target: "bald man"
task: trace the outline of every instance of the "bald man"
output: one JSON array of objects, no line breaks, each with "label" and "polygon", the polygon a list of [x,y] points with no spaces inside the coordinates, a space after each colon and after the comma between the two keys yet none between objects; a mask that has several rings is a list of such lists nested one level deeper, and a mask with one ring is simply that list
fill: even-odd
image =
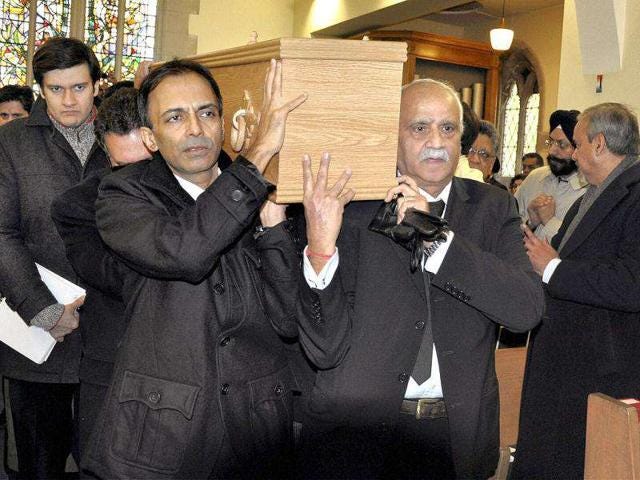
[{"label": "bald man", "polygon": [[515,200],[506,192],[481,182],[453,177],[461,149],[462,108],[455,92],[447,85],[431,80],[419,80],[404,88],[401,102],[398,158],[399,184],[389,190],[386,200],[397,199],[399,221],[411,209],[438,214],[449,222],[446,239],[424,245],[420,266],[412,269],[410,252],[390,238],[367,228],[380,206],[380,202],[356,202],[345,207],[355,192],[347,188],[347,172],[331,189],[326,186],[327,154],[321,159],[318,176],[314,178],[308,157],[305,161],[305,207],[307,246],[304,257],[305,280],[301,283],[300,340],[308,357],[319,368],[303,427],[304,476],[322,478],[487,478],[493,475],[499,458],[498,387],[494,366],[497,323],[519,332],[535,327],[542,311],[542,290],[524,252]]}]

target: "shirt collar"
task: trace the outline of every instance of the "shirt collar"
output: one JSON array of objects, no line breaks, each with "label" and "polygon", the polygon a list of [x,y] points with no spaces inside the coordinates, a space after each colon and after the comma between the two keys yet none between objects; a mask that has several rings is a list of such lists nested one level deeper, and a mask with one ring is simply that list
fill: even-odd
[{"label": "shirt collar", "polygon": [[428,202],[435,202],[441,200],[447,205],[452,183],[451,179],[449,182],[440,193],[440,194],[435,197],[433,197],[428,193],[424,190],[420,188],[418,189],[420,194],[428,200]]},{"label": "shirt collar", "polygon": [[[179,176],[174,173],[176,179],[180,185],[186,192],[188,194],[192,197],[194,201],[205,191],[202,187]],[[218,166],[218,176],[222,172]]]},{"label": "shirt collar", "polygon": [[588,183],[582,174],[578,171],[572,173],[568,176],[563,176],[558,178],[558,181],[562,180],[566,182],[570,185],[573,190],[579,190],[589,185]]}]

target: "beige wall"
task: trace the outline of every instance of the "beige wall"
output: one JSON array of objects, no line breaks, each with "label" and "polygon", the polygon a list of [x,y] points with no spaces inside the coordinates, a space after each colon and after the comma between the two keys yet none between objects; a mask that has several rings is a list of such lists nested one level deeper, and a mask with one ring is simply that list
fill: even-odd
[{"label": "beige wall", "polygon": [[311,32],[384,8],[400,3],[405,0],[296,0],[293,32],[295,37],[310,37]]},{"label": "beige wall", "polygon": [[551,113],[557,109],[562,33],[563,6],[559,6],[544,9],[508,18],[508,24],[515,32],[515,44],[528,50],[532,55],[542,93],[540,109],[540,130],[546,132],[548,128],[548,119]]},{"label": "beige wall", "polygon": [[248,1],[226,0],[201,0],[199,14],[191,16],[189,24],[189,34],[197,36],[197,53],[200,54],[247,44],[252,31],[256,31],[258,35],[258,41],[262,41],[276,38],[293,36],[294,0],[266,0]]},{"label": "beige wall", "polygon": [[[563,26],[562,49],[559,78],[558,104],[559,108],[576,108],[580,110],[595,104],[609,101],[626,103],[640,112],[640,51],[637,47],[640,43],[640,2],[633,0],[627,0],[624,45],[624,54],[621,71],[603,74],[603,93],[595,93],[595,75],[584,75],[582,71],[581,54],[578,36],[578,29],[574,0],[565,0],[565,10]],[[585,25],[584,28],[597,28],[597,25]]]}]

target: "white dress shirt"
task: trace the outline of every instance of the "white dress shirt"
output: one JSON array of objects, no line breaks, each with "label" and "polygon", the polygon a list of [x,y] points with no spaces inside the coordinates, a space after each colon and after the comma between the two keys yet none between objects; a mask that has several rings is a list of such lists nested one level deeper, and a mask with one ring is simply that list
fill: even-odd
[{"label": "white dress shirt", "polygon": [[567,176],[556,177],[547,165],[533,170],[522,183],[514,195],[517,201],[520,215],[525,223],[529,220],[527,208],[531,201],[541,194],[551,195],[554,199],[555,205],[555,215],[545,224],[538,225],[534,230],[536,237],[550,241],[558,231],[566,214],[575,201],[585,193],[588,184],[584,178],[578,171]]},{"label": "white dress shirt", "polygon": [[[419,385],[411,376],[409,380],[405,394],[405,398],[411,399],[420,398],[442,398],[443,396],[439,365],[435,342],[432,357],[431,377]],[[320,272],[316,274],[307,256],[307,247],[305,247],[303,258],[303,268],[306,281],[311,288],[322,290],[330,284],[339,264],[339,253],[336,247],[336,251]],[[455,234],[449,231],[445,242],[441,243],[432,255],[423,260],[422,270],[437,274]],[[452,185],[450,181],[437,197],[433,197],[420,188],[418,192],[430,202],[443,201],[445,205],[443,216],[446,212],[448,200]]]}]

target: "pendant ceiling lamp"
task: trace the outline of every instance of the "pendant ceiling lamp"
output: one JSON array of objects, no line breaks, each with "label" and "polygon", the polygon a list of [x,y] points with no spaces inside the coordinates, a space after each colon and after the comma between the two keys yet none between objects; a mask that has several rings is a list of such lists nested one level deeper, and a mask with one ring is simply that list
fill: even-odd
[{"label": "pendant ceiling lamp", "polygon": [[514,35],[514,31],[505,27],[505,0],[503,0],[502,11],[502,16],[500,26],[499,28],[492,29],[490,32],[490,38],[491,44],[493,49],[499,51],[505,51],[509,49],[513,40]]}]

